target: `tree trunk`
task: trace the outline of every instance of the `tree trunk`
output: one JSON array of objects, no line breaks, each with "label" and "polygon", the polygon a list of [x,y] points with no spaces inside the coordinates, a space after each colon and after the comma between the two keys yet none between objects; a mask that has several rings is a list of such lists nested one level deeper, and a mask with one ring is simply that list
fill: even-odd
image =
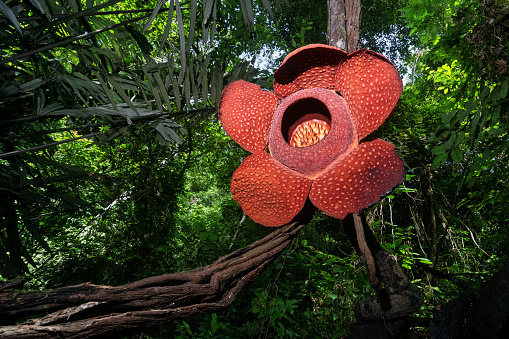
[{"label": "tree trunk", "polygon": [[329,45],[330,45],[348,52],[348,48],[346,26],[345,0],[328,0],[328,29]]},{"label": "tree trunk", "polygon": [[359,41],[360,19],[360,13],[361,9],[360,0],[345,0],[346,25],[347,43],[347,52],[351,53],[359,49]]},{"label": "tree trunk", "polygon": [[328,0],[328,29],[329,45],[336,47],[343,50],[348,53],[356,51],[359,47],[360,10],[361,9],[360,0]]},{"label": "tree trunk", "polygon": [[[350,326],[347,338],[390,338],[401,332],[407,325],[406,318],[419,309],[423,301],[423,296],[419,289],[410,283],[394,257],[385,252],[377,241],[362,215],[351,214],[342,222],[351,242],[361,257],[367,270],[370,283],[377,291],[377,297],[359,302],[355,308],[356,323]],[[328,22],[329,44],[342,49],[349,53],[356,51],[359,47],[360,11],[360,0],[328,0],[329,11],[328,16]]]},{"label": "tree trunk", "polygon": [[[11,288],[20,286],[20,281],[15,281],[7,286],[0,286],[0,333],[0,338],[87,338],[107,335],[116,337],[142,331],[152,327],[162,326],[170,321],[196,314],[217,312],[228,307],[243,288],[258,277],[282,252],[298,234],[305,224],[292,223],[279,229],[262,239],[219,259],[210,265],[189,271],[152,277],[121,286],[115,287],[84,284],[45,291],[29,292],[20,292]],[[38,317],[20,324],[16,324],[19,320]]]}]

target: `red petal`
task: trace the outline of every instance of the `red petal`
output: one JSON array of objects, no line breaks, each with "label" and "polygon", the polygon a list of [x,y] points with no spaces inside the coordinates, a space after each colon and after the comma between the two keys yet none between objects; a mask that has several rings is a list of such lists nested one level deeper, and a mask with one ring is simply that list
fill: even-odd
[{"label": "red petal", "polygon": [[238,202],[246,214],[257,223],[267,226],[280,226],[290,222],[299,212],[303,207],[307,198],[311,184],[311,181],[301,176],[297,173],[289,169],[281,164],[266,152],[258,152],[247,157],[243,161],[238,169],[234,172],[231,183],[231,190],[234,200]]},{"label": "red petal", "polygon": [[223,90],[219,104],[219,116],[222,126],[231,138],[238,143],[241,147],[250,152],[257,152],[265,149],[268,143],[268,137],[273,117],[279,101],[273,93],[268,91],[264,91],[257,85],[241,80],[239,80],[227,85]]},{"label": "red petal", "polygon": [[339,63],[347,54],[341,50],[331,46],[319,44],[312,44],[299,48],[288,55],[274,75],[274,92],[278,98],[283,98],[301,89],[312,88],[336,89],[336,83],[335,74]]},{"label": "red petal", "polygon": [[333,165],[330,169],[317,179],[313,183],[309,196],[313,204],[328,215],[341,219],[350,213],[358,213],[366,207],[379,201],[381,196],[385,195],[404,180],[405,176],[402,160],[397,155],[392,144],[380,139],[369,142],[363,143]]},{"label": "red petal", "polygon": [[378,128],[394,110],[402,92],[402,81],[397,70],[390,61],[381,55],[369,50],[360,50],[348,55],[341,63],[338,69],[337,78],[338,83],[337,88],[346,101],[353,120],[355,121],[360,140]]}]

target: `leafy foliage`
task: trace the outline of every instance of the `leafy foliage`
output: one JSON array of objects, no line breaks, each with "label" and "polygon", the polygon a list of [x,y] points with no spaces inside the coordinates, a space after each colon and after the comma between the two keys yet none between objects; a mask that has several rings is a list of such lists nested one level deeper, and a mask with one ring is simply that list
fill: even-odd
[{"label": "leafy foliage", "polygon": [[[43,215],[72,211],[79,214],[98,215],[96,198],[84,198],[90,187],[87,181],[106,177],[108,182],[126,181],[122,171],[117,171],[111,158],[100,157],[105,164],[80,163],[70,167],[66,163],[69,159],[61,156],[62,148],[57,147],[78,140],[95,140],[106,153],[121,140],[122,149],[133,135],[152,136],[132,143],[140,149],[125,149],[136,157],[143,150],[148,150],[147,169],[153,165],[150,161],[160,161],[169,164],[186,152],[186,145],[174,146],[182,143],[186,133],[185,124],[194,125],[211,115],[224,83],[241,78],[252,79],[253,67],[238,58],[223,58],[214,48],[218,23],[216,2],[209,2],[206,13],[198,19],[196,1],[191,1],[191,8],[180,8],[180,1],[171,1],[168,8],[162,8],[163,0],[141,11],[114,0],[97,4],[90,2],[83,4],[73,1],[66,2],[36,1],[36,7],[19,4],[3,5],[3,14],[7,13],[0,42],[3,49],[3,58],[0,62],[3,80],[0,90],[2,113],[2,159],[2,188],[9,193],[2,198],[6,234],[1,249],[0,272],[10,278],[28,270],[26,263],[35,264],[17,229],[25,231],[39,241],[38,245],[47,250],[49,246],[34,221],[27,222],[32,213]],[[111,192],[114,198],[101,191],[102,198],[110,202],[129,192],[129,187],[120,192]],[[170,202],[178,189],[178,185],[166,187]],[[153,32],[162,32],[162,39],[142,34],[151,27]],[[160,42],[158,51],[151,45],[150,38]],[[176,155],[164,161],[165,156],[172,148]],[[177,27],[175,41],[170,34],[172,26]],[[164,149],[154,145],[152,140],[157,140]],[[167,20],[156,19],[165,13]],[[99,10],[113,6],[108,12]],[[97,190],[103,186],[91,184]],[[26,155],[36,151],[36,156]]]}]

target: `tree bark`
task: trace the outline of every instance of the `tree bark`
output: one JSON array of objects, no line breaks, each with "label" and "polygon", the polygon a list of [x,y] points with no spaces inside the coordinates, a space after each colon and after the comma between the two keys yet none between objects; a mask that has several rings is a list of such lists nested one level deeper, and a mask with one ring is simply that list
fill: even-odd
[{"label": "tree bark", "polygon": [[359,49],[360,9],[361,11],[360,0],[328,0],[328,29],[329,45],[336,47],[343,50],[348,53],[351,53]]},{"label": "tree bark", "polygon": [[328,29],[329,45],[330,45],[348,52],[347,34],[346,27],[346,19],[345,4],[345,0],[328,0]]},{"label": "tree bark", "polygon": [[[166,324],[170,321],[196,314],[217,312],[228,307],[243,288],[258,277],[264,269],[272,263],[298,234],[305,224],[293,223],[279,229],[262,239],[219,259],[212,264],[198,269],[148,278],[122,286],[115,287],[86,284],[60,288],[54,290],[31,292],[21,292],[0,286],[0,333],[0,338],[86,338],[104,336],[116,337],[141,331]],[[18,324],[16,322],[28,318],[40,317]]]},{"label": "tree bark", "polygon": [[347,43],[347,50],[349,54],[359,49],[359,41],[360,19],[360,13],[361,9],[360,0],[345,0],[346,25]]}]

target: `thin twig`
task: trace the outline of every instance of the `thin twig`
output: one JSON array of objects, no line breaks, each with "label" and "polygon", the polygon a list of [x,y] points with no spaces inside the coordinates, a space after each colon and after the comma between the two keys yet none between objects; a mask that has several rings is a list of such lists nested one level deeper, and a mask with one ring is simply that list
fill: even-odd
[{"label": "thin twig", "polygon": [[38,150],[47,148],[61,144],[62,144],[74,141],[81,139],[87,138],[101,134],[103,133],[101,132],[97,132],[95,133],[89,134],[74,138],[62,140],[60,141],[28,148],[0,154],[0,158],[5,158],[11,156],[18,155],[24,153]]},{"label": "thin twig", "polygon": [[63,46],[71,43],[72,42],[86,38],[103,32],[111,30],[124,25],[136,22],[145,18],[149,18],[151,14],[146,15],[142,16],[103,28],[67,39],[64,39],[49,45],[44,46],[33,50],[22,53],[17,54],[11,57],[1,60],[0,61],[0,65],[6,63],[25,58],[29,56],[47,51],[53,48]]},{"label": "thin twig", "polygon": [[[147,9],[126,10],[104,11],[97,11],[85,14],[88,16],[96,16],[107,15],[126,14],[130,14],[145,13],[149,12],[152,13],[154,9]],[[18,22],[31,21],[39,20],[43,19],[39,16],[29,16],[25,17],[21,17],[17,18]],[[56,14],[51,16],[52,20],[55,19],[69,19],[70,15],[68,14]],[[0,19],[0,23],[7,22],[9,21],[6,19]],[[159,11],[162,12],[169,10],[169,8],[163,8]],[[81,12],[76,12],[79,13],[83,15]]]}]

